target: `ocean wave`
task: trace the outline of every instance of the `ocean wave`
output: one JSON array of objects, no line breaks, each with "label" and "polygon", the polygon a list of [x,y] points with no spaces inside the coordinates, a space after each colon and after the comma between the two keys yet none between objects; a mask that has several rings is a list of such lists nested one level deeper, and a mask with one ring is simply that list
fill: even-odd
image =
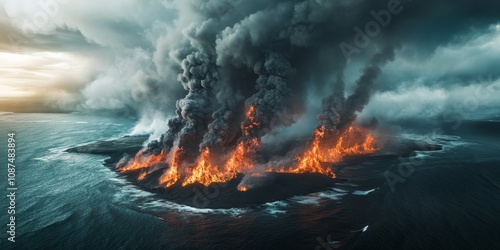
[{"label": "ocean wave", "polygon": [[189,206],[176,203],[169,201],[156,199],[145,203],[140,204],[139,206],[142,210],[146,211],[157,212],[165,212],[172,211],[180,212],[184,214],[192,215],[211,214],[219,214],[228,215],[236,217],[251,210],[244,208],[213,209],[205,208],[197,208]]},{"label": "ocean wave", "polygon": [[296,196],[289,199],[300,204],[309,205],[319,205],[322,198],[318,196]]},{"label": "ocean wave", "polygon": [[75,161],[75,159],[80,159],[83,157],[89,158],[90,157],[97,159],[102,159],[106,158],[103,156],[93,155],[89,155],[73,154],[66,152],[67,148],[68,147],[54,147],[56,148],[52,148],[48,149],[49,153],[47,155],[33,158],[35,160],[46,162],[59,161]]},{"label": "ocean wave", "polygon": [[373,189],[365,191],[357,190],[359,191],[355,191],[351,194],[356,195],[363,196],[367,195],[372,192],[376,190],[377,189],[379,188],[374,188],[376,189]]},{"label": "ocean wave", "polygon": [[330,190],[321,192],[313,193],[303,196],[295,196],[289,199],[292,201],[303,205],[318,205],[325,201],[337,201],[341,200],[343,196],[347,195],[349,192],[345,190],[337,188],[333,188]]},{"label": "ocean wave", "polygon": [[284,208],[288,207],[290,205],[285,201],[276,201],[274,202],[270,202],[266,203],[263,205],[261,206],[264,208],[264,212],[265,212],[272,215],[284,214],[287,212]]},{"label": "ocean wave", "polygon": [[469,145],[471,144],[471,142],[465,141],[459,136],[454,135],[436,134],[415,134],[407,133],[401,135],[401,138],[416,141],[424,142],[430,144],[437,144],[442,146],[442,150],[438,151],[420,151],[416,152],[415,158],[421,158],[430,156],[437,152],[446,152],[455,148],[458,147]]},{"label": "ocean wave", "polygon": [[452,135],[436,134],[422,134],[404,133],[406,134],[401,134],[401,138],[406,139],[417,141],[420,141],[433,144],[434,143],[442,143],[453,142],[462,140],[463,139],[459,136]]},{"label": "ocean wave", "polygon": [[68,160],[72,158],[73,156],[63,151],[66,149],[59,147],[57,148],[53,148],[49,149],[49,151],[50,153],[44,156],[40,157],[32,158],[35,160],[46,162],[49,162],[57,160]]},{"label": "ocean wave", "polygon": [[249,209],[243,208],[216,209],[202,208],[198,208],[180,204],[170,201],[158,198],[152,193],[139,189],[131,184],[129,181],[119,177],[115,177],[110,180],[120,185],[118,192],[114,194],[113,202],[122,204],[128,206],[132,205],[133,206],[139,208],[140,211],[147,213],[163,213],[173,211],[188,215],[215,214],[221,214],[233,216],[238,216],[249,211]]}]

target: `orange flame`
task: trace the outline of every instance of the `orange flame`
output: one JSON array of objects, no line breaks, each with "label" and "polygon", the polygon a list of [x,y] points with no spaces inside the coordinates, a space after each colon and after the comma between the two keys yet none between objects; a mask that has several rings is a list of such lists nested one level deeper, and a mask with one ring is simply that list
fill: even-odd
[{"label": "orange flame", "polygon": [[256,138],[255,138],[240,142],[231,156],[224,166],[224,170],[231,172],[247,173],[247,174],[252,172],[254,168],[253,158],[252,155],[255,150],[260,146],[259,140]]},{"label": "orange flame", "polygon": [[261,125],[259,122],[255,121],[256,111],[254,106],[250,106],[246,114],[246,121],[242,124],[241,129],[245,137],[240,140],[235,150],[229,159],[224,166],[224,169],[229,172],[250,173],[254,170],[253,155],[256,149],[260,148],[260,140],[256,137],[252,137],[252,130],[253,130]]},{"label": "orange flame", "polygon": [[144,156],[144,151],[139,151],[141,152],[137,153],[132,162],[122,167],[119,164],[115,167],[118,169],[122,172],[126,172],[143,169],[148,168],[150,167],[158,164],[164,162],[167,157],[167,154],[163,149],[159,155],[154,155]]},{"label": "orange flame", "polygon": [[247,112],[246,113],[246,122],[248,122],[248,124],[246,125],[242,125],[242,130],[245,137],[247,137],[251,136],[251,131],[261,125],[259,122],[255,121],[256,111],[254,106],[250,106]]},{"label": "orange flame", "polygon": [[181,177],[180,173],[179,172],[179,165],[181,164],[180,159],[179,159],[183,152],[183,147],[176,149],[173,155],[173,158],[171,162],[170,167],[160,178],[160,184],[164,184],[167,188],[175,184]]},{"label": "orange flame", "polygon": [[228,159],[225,164],[221,167],[213,163],[211,159],[210,151],[208,148],[203,151],[200,156],[195,167],[193,167],[187,177],[182,184],[184,186],[195,183],[199,183],[207,186],[215,182],[226,182],[237,177],[237,173],[251,174],[254,170],[253,157],[251,157],[251,153],[259,146],[258,140],[255,138],[244,142],[240,142]]},{"label": "orange flame", "polygon": [[185,180],[182,185],[185,186],[196,182],[207,186],[212,183],[217,182],[225,182],[237,177],[237,173],[249,173],[253,171],[253,159],[252,154],[260,145],[258,138],[248,138],[251,134],[251,130],[261,125],[255,121],[255,107],[251,105],[246,113],[246,121],[249,125],[242,125],[242,130],[245,137],[239,143],[222,168],[214,164],[211,158],[209,149],[207,148],[203,150],[195,167],[191,171]]},{"label": "orange flame", "polygon": [[192,170],[188,178],[187,177],[181,185],[184,186],[198,182],[203,185],[207,186],[212,183],[217,182],[225,182],[235,178],[237,173],[228,169],[225,171],[220,171],[219,166],[212,164],[210,157],[210,151],[207,147],[202,153],[196,166]]},{"label": "orange flame", "polygon": [[147,173],[146,172],[142,172],[138,177],[138,179],[139,181],[144,179],[146,177]]},{"label": "orange flame", "polygon": [[[256,162],[257,150],[260,146],[260,138],[255,135],[255,131],[261,124],[255,120],[256,110],[254,106],[250,106],[246,113],[246,120],[241,124],[242,137],[235,148],[230,154],[223,156],[214,153],[208,148],[203,149],[195,163],[190,167],[183,163],[181,157],[185,153],[182,147],[176,149],[170,157],[164,150],[158,155],[144,156],[143,150],[135,156],[132,162],[123,167],[116,166],[122,172],[145,169],[160,163],[170,161],[170,166],[160,178],[160,184],[169,187],[182,180],[182,186],[198,183],[207,186],[213,183],[227,182],[237,177],[238,173],[250,176],[263,176],[256,169]],[[336,176],[330,167],[323,163],[333,163],[341,161],[346,156],[372,153],[376,151],[375,139],[367,129],[351,126],[340,134],[333,129],[322,126],[314,130],[314,135],[302,153],[295,157],[292,166],[279,168],[274,167],[268,168],[265,172],[308,173],[320,173],[335,178]],[[244,192],[248,190],[248,186],[240,185],[237,190]],[[148,174],[144,170],[137,179],[142,180]]]},{"label": "orange flame", "polygon": [[367,130],[357,127],[351,126],[343,133],[333,147],[324,146],[325,139],[328,143],[329,138],[325,138],[325,135],[334,131],[330,130],[323,126],[315,130],[313,139],[304,152],[294,159],[298,162],[297,166],[287,169],[283,168],[277,172],[302,173],[320,173],[335,178],[336,176],[329,167],[322,166],[322,163],[333,163],[341,161],[345,156],[366,154],[375,152],[377,149],[375,145],[375,138],[369,134]]}]

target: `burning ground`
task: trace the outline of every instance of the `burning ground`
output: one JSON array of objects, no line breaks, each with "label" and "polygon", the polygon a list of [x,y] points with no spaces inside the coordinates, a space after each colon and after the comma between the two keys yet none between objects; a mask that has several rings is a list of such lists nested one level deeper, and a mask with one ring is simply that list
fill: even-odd
[{"label": "burning ground", "polygon": [[[383,138],[383,147],[377,148],[375,152],[361,155],[357,154],[344,155],[340,162],[319,162],[318,169],[306,171],[298,167],[301,163],[300,158],[291,159],[296,164],[294,169],[277,164],[272,173],[269,167],[263,169],[262,174],[249,174],[245,177],[243,173],[236,173],[230,180],[223,182],[212,182],[208,185],[197,182],[189,184],[179,181],[167,188],[160,182],[163,176],[168,172],[169,166],[168,162],[153,163],[149,161],[150,167],[143,169],[120,171],[121,175],[141,189],[154,193],[159,197],[181,204],[201,208],[223,208],[248,207],[274,201],[283,200],[295,196],[304,195],[329,189],[337,183],[349,181],[349,176],[342,176],[337,179],[336,173],[365,162],[394,158],[409,157],[415,156],[416,151],[427,151],[442,150],[441,146],[392,136]],[[141,155],[143,142],[147,140],[147,136],[131,136],[109,141],[102,141],[76,147],[66,150],[72,153],[88,153],[110,156],[104,163],[111,169],[116,170],[117,163],[124,158],[128,159],[127,155]],[[280,149],[267,151],[270,155],[280,154]],[[306,145],[308,141],[300,140],[294,144],[301,145]],[[304,147],[300,147],[301,156],[308,152]],[[152,161],[159,158],[145,157],[145,159]],[[207,172],[211,174],[218,172]],[[265,158],[269,158],[263,154]],[[241,185],[243,181],[245,185]]]}]

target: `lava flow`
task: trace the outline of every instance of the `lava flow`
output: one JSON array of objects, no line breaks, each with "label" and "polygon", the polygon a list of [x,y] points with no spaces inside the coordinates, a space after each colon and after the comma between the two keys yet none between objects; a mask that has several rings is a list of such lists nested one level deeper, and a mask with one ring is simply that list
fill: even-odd
[{"label": "lava flow", "polygon": [[[322,126],[315,129],[313,136],[302,151],[294,157],[291,166],[277,166],[269,167],[264,171],[259,171],[265,163],[258,161],[258,151],[260,147],[260,138],[254,134],[254,130],[259,128],[260,123],[255,120],[256,111],[254,107],[250,106],[246,113],[246,119],[241,125],[242,136],[231,153],[222,155],[216,154],[208,147],[201,150],[200,154],[194,164],[188,164],[181,161],[179,156],[184,153],[182,148],[176,148],[170,157],[163,149],[159,155],[144,156],[144,151],[139,152],[129,164],[124,166],[116,166],[123,172],[142,170],[138,180],[144,179],[147,174],[147,169],[161,163],[169,163],[169,167],[160,178],[159,183],[167,188],[179,182],[182,186],[197,183],[207,186],[213,183],[220,183],[229,181],[236,178],[239,173],[248,176],[262,176],[262,172],[301,173],[319,173],[335,178],[335,174],[327,163],[339,162],[346,156],[368,154],[376,151],[375,138],[365,129],[352,125],[342,132]],[[249,189],[245,186],[241,186],[238,190],[243,192]]]}]

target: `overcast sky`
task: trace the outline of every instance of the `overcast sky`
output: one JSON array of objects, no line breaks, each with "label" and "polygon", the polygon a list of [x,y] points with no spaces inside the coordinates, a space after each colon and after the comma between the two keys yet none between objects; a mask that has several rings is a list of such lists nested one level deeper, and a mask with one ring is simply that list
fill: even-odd
[{"label": "overcast sky", "polygon": [[[378,12],[387,9],[387,1],[343,1],[310,0],[273,1],[213,0],[207,1],[155,0],[151,1],[129,0],[0,0],[0,109],[12,109],[13,102],[28,110],[30,106],[42,105],[48,110],[85,110],[106,111],[145,118],[148,122],[158,115],[167,116],[174,112],[176,100],[185,96],[185,87],[177,79],[183,68],[179,56],[184,55],[181,48],[193,49],[211,47],[217,55],[217,65],[226,70],[228,64],[244,69],[254,58],[244,57],[236,45],[266,50],[265,42],[279,44],[282,38],[264,39],[280,32],[282,22],[294,23],[293,30],[287,32],[287,45],[296,52],[290,54],[292,65],[299,71],[308,69],[322,75],[313,77],[298,72],[298,80],[306,82],[331,80],[335,77],[336,67],[344,67],[336,58],[342,56],[341,43],[354,45],[355,27],[363,29],[368,22],[375,20],[370,11]],[[381,119],[403,119],[418,116],[430,118],[453,108],[474,114],[484,109],[498,109],[500,104],[500,6],[497,0],[462,0],[458,1],[443,0],[439,1],[400,1],[401,12],[392,16],[391,20],[366,48],[362,48],[347,61],[344,72],[347,92],[359,76],[361,70],[376,49],[391,42],[398,46],[395,59],[384,66],[375,91],[361,117],[377,116]],[[330,88],[327,84],[310,83],[301,99],[305,109],[319,109],[321,99]],[[302,21],[288,18],[288,3],[293,13],[298,13],[302,6],[309,6],[308,17]],[[322,24],[321,35],[314,35],[312,26]],[[474,104],[462,108],[465,99]],[[239,37],[241,26],[247,33]],[[305,112],[312,118],[317,114]],[[310,65],[305,68],[300,61]]]}]

